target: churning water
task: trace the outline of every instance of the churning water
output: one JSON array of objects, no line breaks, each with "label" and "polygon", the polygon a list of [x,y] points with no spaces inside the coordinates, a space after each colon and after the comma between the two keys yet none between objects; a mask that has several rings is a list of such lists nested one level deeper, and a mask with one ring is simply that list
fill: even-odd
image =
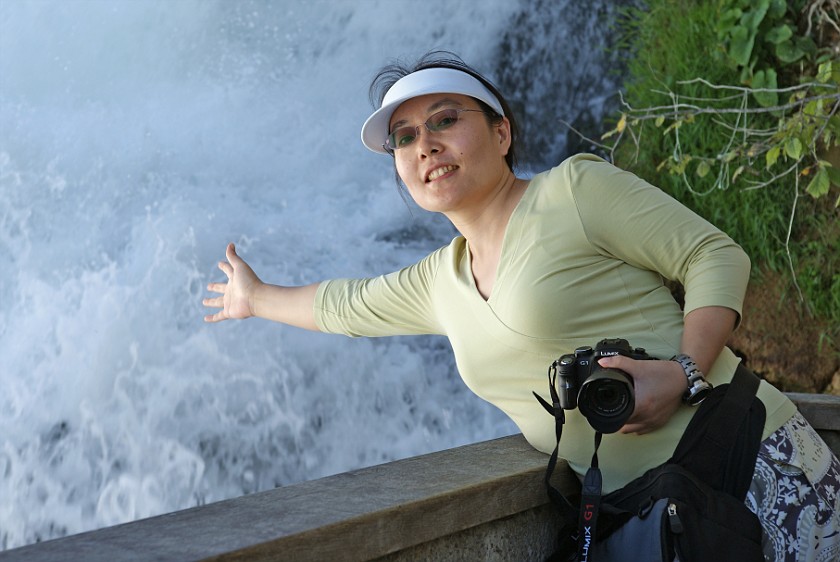
[{"label": "churning water", "polygon": [[499,411],[470,394],[458,377],[445,339],[431,337],[360,340],[310,333],[257,320],[204,325],[201,302],[207,282],[224,277],[215,267],[230,240],[265,280],[286,285],[383,273],[410,264],[455,235],[446,222],[405,205],[394,184],[391,160],[366,151],[357,132],[369,109],[366,86],[378,67],[395,57],[411,60],[431,47],[452,49],[502,84],[522,110],[536,168],[556,163],[566,150],[566,133],[556,118],[582,123],[598,118],[606,95],[615,90],[599,54],[608,30],[596,24],[611,3],[588,2],[585,10],[571,2],[487,0],[481,2],[197,0],[0,0],[0,473],[0,550],[517,431]]}]

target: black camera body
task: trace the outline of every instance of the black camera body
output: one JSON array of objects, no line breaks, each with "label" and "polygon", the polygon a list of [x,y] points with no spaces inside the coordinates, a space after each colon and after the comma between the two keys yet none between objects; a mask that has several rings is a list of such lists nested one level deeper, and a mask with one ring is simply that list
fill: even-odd
[{"label": "black camera body", "polygon": [[555,361],[551,368],[556,369],[558,377],[558,394],[560,406],[567,411],[578,408],[593,428],[602,433],[614,433],[623,426],[632,414],[635,406],[633,378],[621,370],[601,367],[598,363],[599,358],[621,355],[636,359],[652,359],[643,348],[632,348],[627,340],[619,338],[608,338],[598,342],[594,348],[587,346],[577,348],[573,354],[565,354]]}]

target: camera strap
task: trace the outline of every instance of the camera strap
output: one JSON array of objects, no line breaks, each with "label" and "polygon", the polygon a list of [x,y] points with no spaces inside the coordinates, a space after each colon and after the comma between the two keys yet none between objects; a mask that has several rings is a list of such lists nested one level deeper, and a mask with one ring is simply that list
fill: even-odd
[{"label": "camera strap", "polygon": [[565,523],[559,535],[562,539],[567,537],[572,541],[576,541],[576,546],[568,545],[570,551],[574,547],[578,555],[577,560],[581,562],[589,560],[589,549],[594,541],[602,494],[602,475],[598,465],[597,452],[602,440],[603,434],[599,431],[595,431],[594,450],[590,468],[586,472],[581,489],[581,500],[579,508],[575,508],[567,498],[551,484],[551,477],[557,464],[559,448],[565,417],[556,388],[558,372],[556,361],[548,368],[549,390],[552,401],[551,405],[537,393],[533,392],[534,396],[547,412],[555,418],[556,445],[549,459],[544,479],[548,495],[553,504],[560,509]]},{"label": "camera strap", "polygon": [[561,407],[558,394],[556,390],[556,382],[558,373],[555,361],[548,369],[549,389],[552,403],[550,404],[534,391],[533,394],[538,401],[555,420],[556,445],[550,456],[544,478],[547,494],[552,502],[561,512],[566,523],[564,529],[568,528],[568,533],[564,532],[559,533],[561,537],[571,537],[574,531],[574,522],[577,517],[577,510],[562,493],[551,484],[551,477],[555,469],[558,458],[559,446],[565,421],[565,410]]},{"label": "camera strap", "polygon": [[581,498],[578,525],[578,561],[583,562],[590,560],[589,555],[590,548],[595,538],[602,493],[602,475],[598,465],[597,452],[602,439],[602,434],[599,430],[595,432],[595,448],[590,467],[585,474],[581,489]]}]

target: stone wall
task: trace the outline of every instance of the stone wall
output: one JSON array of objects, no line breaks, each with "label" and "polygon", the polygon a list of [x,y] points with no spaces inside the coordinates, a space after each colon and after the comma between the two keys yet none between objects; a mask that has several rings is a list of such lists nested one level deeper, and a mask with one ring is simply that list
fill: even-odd
[{"label": "stone wall", "polygon": [[[543,560],[553,549],[558,520],[546,497],[543,480],[547,456],[532,449],[520,434],[399,461],[95,531],[1,552],[1,562],[84,560],[88,562],[115,562],[139,560],[206,560],[289,561],[359,560],[514,561]],[[791,398],[836,451],[840,451],[840,397],[792,393]],[[566,464],[559,464],[555,484],[565,493],[573,493],[579,483]]]}]

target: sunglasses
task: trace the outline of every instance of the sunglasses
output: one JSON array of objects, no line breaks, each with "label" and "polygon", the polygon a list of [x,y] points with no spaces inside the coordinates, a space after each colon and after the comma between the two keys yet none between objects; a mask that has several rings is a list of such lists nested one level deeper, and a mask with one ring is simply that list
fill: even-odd
[{"label": "sunglasses", "polygon": [[[452,108],[439,111],[430,116],[423,124],[428,131],[432,133],[438,133],[444,131],[457,123],[461,112],[476,112],[488,114],[486,111],[473,109],[459,109]],[[420,126],[404,126],[396,129],[388,136],[383,146],[386,151],[393,155],[396,150],[404,148],[413,144],[420,134]]]}]

